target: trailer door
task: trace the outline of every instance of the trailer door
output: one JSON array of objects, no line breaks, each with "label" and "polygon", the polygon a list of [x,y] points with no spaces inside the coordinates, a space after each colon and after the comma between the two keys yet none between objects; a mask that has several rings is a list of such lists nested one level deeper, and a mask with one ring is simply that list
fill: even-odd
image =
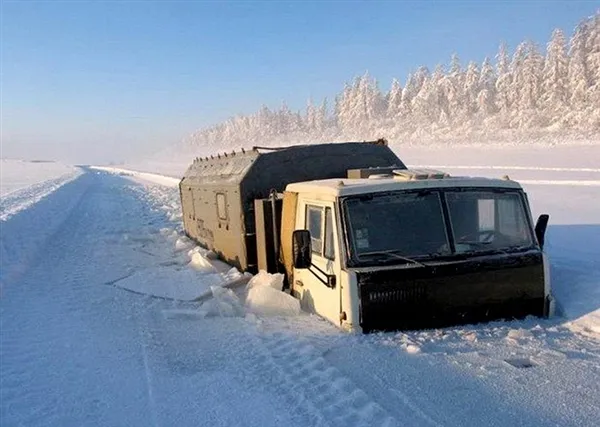
[{"label": "trailer door", "polygon": [[312,265],[310,269],[294,269],[294,291],[300,299],[303,309],[316,313],[336,324],[340,325],[341,299],[340,284],[341,270],[340,255],[338,246],[336,217],[333,202],[301,201],[297,218],[296,229],[308,229],[311,234],[312,258]]}]

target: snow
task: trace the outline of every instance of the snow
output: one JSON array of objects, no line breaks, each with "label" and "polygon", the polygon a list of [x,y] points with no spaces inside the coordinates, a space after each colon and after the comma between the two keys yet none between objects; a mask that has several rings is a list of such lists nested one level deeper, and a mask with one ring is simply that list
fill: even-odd
[{"label": "snow", "polygon": [[103,166],[93,166],[92,169],[120,175],[125,177],[129,177],[134,180],[140,180],[157,184],[170,187],[177,187],[179,183],[180,179],[164,175],[126,169]]},{"label": "snow", "polygon": [[80,176],[2,222],[0,245],[2,253],[0,320],[3,326],[0,336],[1,377],[0,424],[37,426],[114,425],[143,426],[182,425],[240,426],[457,425],[596,426],[600,405],[600,270],[597,259],[600,252],[599,188],[565,183],[600,180],[600,146],[547,148],[407,147],[395,148],[402,159],[411,166],[442,165],[451,172],[555,182],[543,185],[533,182],[525,184],[534,215],[550,212],[547,247],[552,266],[553,288],[561,313],[554,318],[492,323],[407,333],[347,334],[314,315],[299,311],[296,299],[281,291],[281,277],[261,274],[251,278],[216,260],[214,254],[196,246],[182,234],[177,178],[120,170],[83,169]]},{"label": "snow", "polygon": [[80,169],[76,167],[48,161],[30,161],[7,159],[0,159],[0,221],[5,221],[20,211],[26,209],[70,181],[78,177],[81,173]]},{"label": "snow", "polygon": [[250,280],[247,286],[247,295],[245,301],[245,305],[251,312],[265,316],[288,316],[299,315],[301,310],[299,300],[282,291],[284,278],[283,274],[269,274],[265,271],[261,271]]}]

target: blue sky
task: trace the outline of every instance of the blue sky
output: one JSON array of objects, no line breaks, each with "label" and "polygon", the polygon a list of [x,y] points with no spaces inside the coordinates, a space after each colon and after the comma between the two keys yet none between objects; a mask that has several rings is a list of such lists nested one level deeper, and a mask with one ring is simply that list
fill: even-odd
[{"label": "blue sky", "polygon": [[402,80],[420,64],[432,68],[438,63],[446,63],[455,51],[463,63],[494,56],[501,40],[511,48],[528,37],[544,47],[553,29],[559,27],[569,35],[577,23],[600,8],[600,1],[422,1],[352,2],[251,1],[223,2],[179,1],[2,1],[2,157],[41,157],[73,162],[97,162],[127,160],[176,142],[200,127],[211,125],[238,113],[251,113],[263,104],[277,108],[284,99],[292,109],[303,109],[309,96],[317,101],[338,94],[345,82],[367,71],[379,80],[381,89],[388,89],[393,76]]}]

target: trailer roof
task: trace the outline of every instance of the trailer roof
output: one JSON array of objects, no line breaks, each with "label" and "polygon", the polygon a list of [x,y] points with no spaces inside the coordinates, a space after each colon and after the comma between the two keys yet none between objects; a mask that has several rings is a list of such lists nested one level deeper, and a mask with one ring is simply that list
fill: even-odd
[{"label": "trailer roof", "polygon": [[314,144],[268,149],[257,147],[248,151],[221,154],[205,158],[196,158],[186,171],[183,178],[184,182],[198,185],[209,184],[228,184],[237,185],[253,183],[256,188],[261,188],[267,192],[274,188],[282,191],[286,183],[333,177],[345,177],[348,169],[390,166],[394,166],[399,169],[404,169],[405,165],[385,143],[351,143],[336,143]]},{"label": "trailer roof", "polygon": [[489,188],[522,189],[521,185],[516,181],[501,179],[496,179],[473,177],[452,177],[440,179],[429,179],[407,180],[391,178],[363,179],[331,179],[310,181],[294,183],[290,184],[286,187],[286,191],[328,195],[335,197],[360,194],[417,189],[454,188],[452,187],[465,188],[477,187],[480,188]]}]

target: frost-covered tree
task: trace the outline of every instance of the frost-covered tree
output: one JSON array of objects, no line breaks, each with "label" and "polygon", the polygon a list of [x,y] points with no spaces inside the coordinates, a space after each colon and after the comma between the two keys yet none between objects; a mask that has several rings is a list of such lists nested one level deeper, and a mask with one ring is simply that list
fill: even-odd
[{"label": "frost-covered tree", "polygon": [[308,99],[304,121],[305,125],[305,129],[309,134],[317,129],[317,109],[314,105],[312,99]]},{"label": "frost-covered tree", "polygon": [[322,102],[317,111],[316,118],[316,130],[319,132],[323,132],[327,127],[329,123],[328,110],[328,103],[327,98],[324,98]]},{"label": "frost-covered tree", "polygon": [[478,111],[484,116],[488,116],[492,115],[497,111],[496,100],[496,83],[497,77],[493,67],[488,57],[486,57],[483,62],[481,69],[479,84],[480,91],[477,95]]},{"label": "frost-covered tree", "polygon": [[542,81],[542,85],[541,108],[546,112],[548,116],[552,116],[566,106],[568,101],[567,97],[568,91],[567,85],[568,73],[568,59],[566,49],[566,40],[563,33],[560,29],[556,29],[553,33],[550,41],[547,45],[546,58],[545,58]]},{"label": "frost-covered tree", "polygon": [[408,119],[412,111],[412,104],[413,100],[418,92],[417,84],[415,78],[413,74],[409,74],[407,79],[406,84],[402,91],[401,105],[401,109],[400,113],[403,118]]},{"label": "frost-covered tree", "polygon": [[587,53],[589,34],[589,23],[586,20],[576,27],[575,31],[570,41],[569,52],[568,76],[570,97],[570,105],[578,109],[582,108],[586,105],[588,88],[590,87],[590,77],[588,67],[588,60]]},{"label": "frost-covered tree", "polygon": [[430,72],[428,68],[424,66],[420,66],[413,75],[414,92],[416,97],[416,95],[421,89],[426,79],[430,76]]},{"label": "frost-covered tree", "polygon": [[465,108],[465,118],[471,118],[477,111],[478,107],[477,100],[480,90],[480,71],[478,65],[472,61],[468,65],[465,73],[464,82],[464,92],[463,96]]},{"label": "frost-covered tree", "polygon": [[537,47],[533,42],[526,42],[527,47],[525,60],[521,71],[520,76],[522,78],[523,88],[520,99],[520,104],[522,109],[531,108],[535,108],[539,101],[541,93],[541,79],[544,63],[544,59]]},{"label": "frost-covered tree", "polygon": [[586,46],[587,65],[589,80],[589,99],[590,113],[594,115],[596,127],[600,127],[600,12],[588,20],[588,27],[589,31]]},{"label": "frost-covered tree", "polygon": [[360,95],[364,100],[365,112],[368,122],[373,123],[383,118],[385,113],[385,101],[384,97],[379,89],[377,80],[370,78],[367,73],[361,80]]},{"label": "frost-covered tree", "polygon": [[506,44],[502,43],[500,46],[499,51],[496,57],[497,63],[496,70],[497,74],[497,78],[495,86],[496,90],[497,102],[500,111],[507,113],[511,110],[513,94],[512,90],[513,76],[511,72],[510,61]]},{"label": "frost-covered tree", "polygon": [[388,118],[394,119],[399,117],[401,113],[402,107],[402,87],[397,79],[393,79],[391,86],[390,91],[387,97],[387,109],[386,113]]},{"label": "frost-covered tree", "polygon": [[445,120],[448,118],[448,105],[447,100],[441,86],[441,82],[444,77],[444,70],[442,66],[438,66],[432,75],[425,77],[421,88],[413,101],[413,113],[414,119],[421,123],[437,123],[441,118]]},{"label": "frost-covered tree", "polygon": [[562,30],[555,30],[546,46],[545,56],[540,53],[534,43],[526,41],[518,45],[514,52],[510,53],[505,44],[500,44],[494,67],[487,57],[481,64],[471,61],[464,70],[458,56],[453,54],[447,70],[439,65],[432,74],[424,65],[407,76],[404,87],[394,78],[387,94],[380,91],[376,80],[367,73],[346,84],[337,95],[330,115],[326,100],[318,106],[310,99],[303,114],[291,110],[285,103],[276,107],[264,105],[253,114],[239,115],[214,126],[197,131],[191,136],[191,140],[216,145],[224,143],[263,143],[270,140],[282,141],[288,138],[298,141],[298,134],[310,141],[333,137],[361,139],[372,133],[401,139],[430,134],[440,137],[459,138],[466,128],[470,134],[479,129],[489,136],[516,128],[551,132],[561,128],[600,134],[600,12],[579,22],[568,43]]},{"label": "frost-covered tree", "polygon": [[351,84],[346,83],[344,87],[343,91],[337,98],[335,113],[336,118],[336,122],[341,129],[348,129],[352,127],[352,109],[354,101],[354,97],[355,89]]},{"label": "frost-covered tree", "polygon": [[445,95],[448,101],[448,108],[453,119],[460,120],[465,118],[467,114],[466,112],[468,108],[465,106],[464,91],[464,73],[461,66],[459,58],[457,54],[453,54],[451,58],[449,73],[440,81],[443,86]]}]

